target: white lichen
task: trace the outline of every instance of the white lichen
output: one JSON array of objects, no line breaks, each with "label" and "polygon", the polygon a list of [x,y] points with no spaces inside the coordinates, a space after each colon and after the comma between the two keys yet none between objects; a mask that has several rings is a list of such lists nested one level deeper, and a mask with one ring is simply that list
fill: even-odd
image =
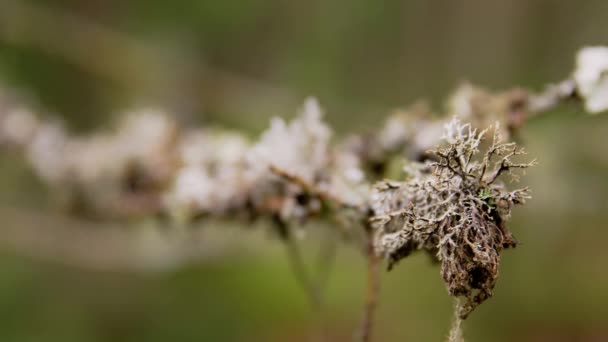
[{"label": "white lichen", "polygon": [[28,144],[34,136],[39,125],[40,124],[38,119],[32,111],[23,107],[18,107],[7,110],[0,118],[0,141],[4,141],[9,144],[19,146],[24,146]]},{"label": "white lichen", "polygon": [[576,85],[578,93],[584,100],[586,110],[591,113],[597,113],[608,110],[608,47],[602,46],[595,46],[593,47],[585,47],[578,52],[576,62],[576,69],[573,75]]},{"label": "white lichen", "polygon": [[330,160],[329,151],[329,144],[332,133],[330,129],[322,120],[322,112],[316,98],[308,98],[305,102],[300,116],[288,124],[281,118],[273,118],[269,129],[263,133],[259,141],[252,150],[249,160],[252,165],[258,165],[266,171],[270,167],[274,167],[312,183],[318,177],[321,170],[326,167]]}]

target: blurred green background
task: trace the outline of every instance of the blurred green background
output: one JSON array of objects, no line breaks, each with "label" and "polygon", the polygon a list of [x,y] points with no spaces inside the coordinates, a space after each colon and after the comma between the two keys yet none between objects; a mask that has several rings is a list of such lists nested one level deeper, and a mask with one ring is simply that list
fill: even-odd
[{"label": "blurred green background", "polygon": [[[25,95],[40,111],[64,119],[72,130],[84,132],[108,126],[123,110],[143,105],[159,105],[171,111],[187,124],[216,124],[256,134],[265,128],[271,116],[291,116],[306,95],[317,95],[327,112],[326,119],[339,133],[365,130],[381,121],[390,110],[424,97],[440,110],[446,96],[464,79],[496,90],[518,85],[538,89],[548,82],[561,80],[572,71],[576,50],[583,45],[608,44],[608,2],[603,0],[417,1],[159,0],[106,1],[102,0],[1,0],[0,5],[0,80],[4,85]],[[329,280],[326,312],[321,315],[312,312],[290,271],[283,248],[264,232],[230,227],[230,241],[235,243],[221,255],[166,272],[138,273],[88,270],[20,252],[9,243],[0,244],[0,341],[310,341],[323,325],[331,339],[350,341],[361,314],[365,278],[363,257],[354,249],[343,245]],[[514,251],[505,251],[495,296],[476,311],[464,325],[467,341],[608,341],[608,115],[586,116],[578,106],[568,106],[530,122],[519,137],[541,164],[529,172],[524,182],[532,187],[534,198],[525,208],[515,209],[511,227],[522,244]],[[375,333],[378,341],[442,341],[449,328],[452,305],[437,270],[423,255],[415,255],[384,276]],[[6,152],[0,154],[0,226],[5,234],[28,224],[37,226],[92,225],[60,216],[45,189],[18,157]],[[320,237],[314,234],[307,242],[313,248]]]}]

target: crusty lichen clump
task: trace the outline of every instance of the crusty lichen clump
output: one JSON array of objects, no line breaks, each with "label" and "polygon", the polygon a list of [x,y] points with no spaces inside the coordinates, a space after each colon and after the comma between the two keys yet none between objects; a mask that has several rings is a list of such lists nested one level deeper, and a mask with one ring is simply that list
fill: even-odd
[{"label": "crusty lichen clump", "polygon": [[[500,253],[505,248],[514,247],[517,243],[506,224],[514,204],[523,204],[529,196],[527,187],[510,192],[498,177],[507,171],[516,179],[513,169],[524,169],[536,163],[516,163],[515,159],[525,153],[513,143],[502,143],[498,124],[493,127],[479,132],[467,124],[454,120],[446,126],[444,138],[446,145],[430,152],[435,161],[424,164],[410,164],[406,170],[410,177],[404,182],[384,181],[376,184],[371,199],[374,215],[371,219],[375,232],[375,248],[388,260],[389,270],[398,261],[417,249],[429,252],[441,262],[441,274],[451,295],[465,297],[464,305],[460,306],[458,316],[465,318],[478,305],[490,297],[499,273]],[[490,133],[494,135],[489,143],[484,138]],[[483,154],[479,151],[482,145],[488,145]]]}]

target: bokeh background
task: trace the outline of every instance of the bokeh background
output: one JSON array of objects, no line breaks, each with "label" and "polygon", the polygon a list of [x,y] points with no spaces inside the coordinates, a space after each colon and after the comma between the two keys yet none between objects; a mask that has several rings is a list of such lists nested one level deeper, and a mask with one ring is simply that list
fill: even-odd
[{"label": "bokeh background", "polygon": [[[126,109],[147,105],[162,106],[188,125],[214,124],[258,135],[273,115],[291,117],[305,96],[316,95],[327,112],[326,120],[341,134],[375,126],[393,109],[423,98],[440,110],[448,93],[464,79],[496,90],[518,85],[540,90],[545,83],[564,79],[573,68],[575,52],[583,45],[608,44],[608,2],[603,0],[417,1],[161,0],[1,0],[0,5],[0,80],[5,86],[24,95],[44,115],[60,117],[75,131],[86,132],[108,126]],[[329,280],[325,313],[313,313],[292,275],[282,246],[261,228],[248,230],[211,224],[222,251],[179,267],[149,272],[86,268],[36,254],[36,245],[23,254],[13,240],[0,237],[0,341],[310,341],[323,326],[331,340],[350,340],[361,316],[365,264],[359,252],[343,245]],[[530,121],[519,138],[540,162],[524,181],[533,188],[534,199],[514,212],[511,228],[522,243],[515,251],[505,251],[495,296],[481,307],[464,323],[467,341],[608,341],[608,115],[588,116],[574,104]],[[392,273],[382,275],[382,291],[376,326],[377,341],[442,341],[449,330],[452,306],[437,269],[422,254],[406,259]],[[17,156],[2,151],[0,165],[0,236],[34,228],[52,232],[68,226],[99,230],[106,224],[62,216],[44,186]],[[49,243],[79,243],[79,239],[63,233]],[[313,249],[322,237],[314,234],[306,241]],[[129,222],[134,226],[159,223]]]}]

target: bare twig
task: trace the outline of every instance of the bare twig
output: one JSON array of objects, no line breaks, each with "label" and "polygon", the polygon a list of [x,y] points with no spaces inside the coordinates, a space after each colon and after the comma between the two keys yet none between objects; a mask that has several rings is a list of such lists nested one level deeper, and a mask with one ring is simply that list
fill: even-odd
[{"label": "bare twig", "polygon": [[329,203],[343,209],[352,209],[362,211],[364,211],[362,206],[357,205],[346,202],[339,198],[325,191],[318,189],[315,185],[296,175],[290,173],[274,165],[269,165],[269,171],[290,183],[297,185],[305,192],[313,196],[326,203]]}]

